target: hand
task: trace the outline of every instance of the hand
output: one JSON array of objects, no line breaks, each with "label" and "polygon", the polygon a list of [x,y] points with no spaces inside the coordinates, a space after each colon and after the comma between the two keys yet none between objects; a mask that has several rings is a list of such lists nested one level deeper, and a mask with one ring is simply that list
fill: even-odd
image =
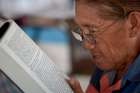
[{"label": "hand", "polygon": [[84,93],[80,85],[79,81],[73,78],[71,78],[68,80],[67,81],[74,92],[75,93]]}]

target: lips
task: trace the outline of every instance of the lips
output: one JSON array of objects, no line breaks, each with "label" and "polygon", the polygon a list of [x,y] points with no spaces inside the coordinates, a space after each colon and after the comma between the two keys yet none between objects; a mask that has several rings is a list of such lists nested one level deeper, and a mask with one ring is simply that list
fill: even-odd
[{"label": "lips", "polygon": [[100,59],[102,57],[98,55],[92,55],[93,61],[96,61]]},{"label": "lips", "polygon": [[99,50],[95,49],[94,50],[90,50],[90,52],[92,56],[93,62],[96,62],[94,63],[98,62],[102,62],[103,56],[103,55]]},{"label": "lips", "polygon": [[93,63],[98,64],[103,63],[103,59],[102,61],[103,58],[104,57],[99,54],[92,54]]},{"label": "lips", "polygon": [[96,53],[92,53],[92,57],[95,58],[100,58],[101,57],[99,53],[98,54]]}]

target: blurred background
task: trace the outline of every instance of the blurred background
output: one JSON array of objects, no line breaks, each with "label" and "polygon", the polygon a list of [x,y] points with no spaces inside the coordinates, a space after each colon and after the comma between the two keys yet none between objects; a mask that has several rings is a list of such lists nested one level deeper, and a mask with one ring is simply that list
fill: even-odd
[{"label": "blurred background", "polygon": [[65,73],[71,76],[73,76],[77,78],[80,82],[84,90],[85,90],[87,86],[90,79],[90,75],[91,75],[94,69],[94,65],[93,67],[91,58],[89,52],[82,47],[81,46],[80,42],[74,38],[71,32],[71,31],[77,27],[76,23],[74,22],[75,8],[74,4],[74,0],[0,0],[0,16],[5,18],[7,19],[11,19],[15,20],[20,27],[43,49],[46,53],[59,67]]}]

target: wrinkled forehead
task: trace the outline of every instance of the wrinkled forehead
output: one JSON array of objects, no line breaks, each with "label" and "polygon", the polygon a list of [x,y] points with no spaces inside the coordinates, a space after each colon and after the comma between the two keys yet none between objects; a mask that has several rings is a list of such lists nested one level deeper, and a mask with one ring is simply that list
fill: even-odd
[{"label": "wrinkled forehead", "polygon": [[76,9],[75,13],[76,11],[75,15],[75,19],[77,23],[86,24],[92,24],[93,23],[93,19],[97,25],[100,23],[100,17],[99,19],[97,14],[98,10],[85,4],[78,3],[80,4],[76,4]]},{"label": "wrinkled forehead", "polygon": [[100,6],[94,5],[96,6],[92,6],[88,4],[80,3],[80,1],[77,5],[76,3],[75,19],[76,23],[81,26],[84,25],[94,25],[95,27],[106,26],[108,24],[112,23],[112,21],[110,20],[105,20],[99,16],[100,10]]}]

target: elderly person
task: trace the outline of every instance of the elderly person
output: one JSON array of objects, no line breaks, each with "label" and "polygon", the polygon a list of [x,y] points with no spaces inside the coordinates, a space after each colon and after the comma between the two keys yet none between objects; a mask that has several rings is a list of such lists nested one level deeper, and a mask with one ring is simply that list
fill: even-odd
[{"label": "elderly person", "polygon": [[[140,0],[77,0],[76,3],[76,17],[75,19],[80,28],[80,34],[82,38],[82,42],[85,47],[86,48],[90,51],[93,57],[93,63],[97,66],[97,70],[96,71],[92,77],[89,85],[86,91],[86,93],[140,93]],[[70,84],[75,93],[84,93],[81,88],[79,82],[74,79],[72,79],[68,81]]]}]

